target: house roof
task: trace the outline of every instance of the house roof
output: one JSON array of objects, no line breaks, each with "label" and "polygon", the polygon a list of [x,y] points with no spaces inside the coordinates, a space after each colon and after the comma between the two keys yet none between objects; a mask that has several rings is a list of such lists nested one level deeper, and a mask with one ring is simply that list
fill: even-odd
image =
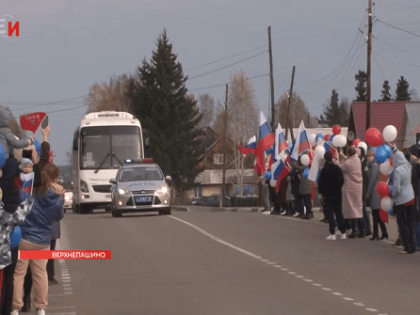
[{"label": "house roof", "polygon": [[415,134],[420,133],[420,124],[415,128],[413,130],[413,134]]},{"label": "house roof", "polygon": [[[371,103],[370,126],[379,129],[381,132],[388,125],[394,125],[398,132],[396,143],[399,144],[402,132],[405,106],[405,102],[374,102],[376,103]],[[352,104],[352,109],[355,127],[356,137],[365,142],[366,122],[366,102],[356,102]]]}]

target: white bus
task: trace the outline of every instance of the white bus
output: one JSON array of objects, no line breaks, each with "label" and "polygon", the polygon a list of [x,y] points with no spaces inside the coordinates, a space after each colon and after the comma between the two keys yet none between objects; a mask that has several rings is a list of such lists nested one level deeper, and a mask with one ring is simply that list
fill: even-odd
[{"label": "white bus", "polygon": [[73,194],[73,211],[77,213],[85,213],[92,212],[94,208],[102,207],[106,207],[111,204],[110,179],[115,178],[118,170],[123,164],[126,159],[144,159],[144,150],[143,133],[140,122],[132,115],[125,112],[103,111],[101,112],[93,112],[84,116],[79,126],[75,132],[73,141],[72,170]]}]

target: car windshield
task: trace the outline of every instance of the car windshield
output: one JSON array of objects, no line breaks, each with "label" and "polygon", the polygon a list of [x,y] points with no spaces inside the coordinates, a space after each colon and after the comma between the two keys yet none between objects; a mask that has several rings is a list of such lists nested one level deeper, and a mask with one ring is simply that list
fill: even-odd
[{"label": "car windshield", "polygon": [[161,172],[155,167],[139,167],[135,168],[125,168],[120,172],[120,176],[119,180],[122,182],[136,181],[151,180],[163,180],[163,176]]}]

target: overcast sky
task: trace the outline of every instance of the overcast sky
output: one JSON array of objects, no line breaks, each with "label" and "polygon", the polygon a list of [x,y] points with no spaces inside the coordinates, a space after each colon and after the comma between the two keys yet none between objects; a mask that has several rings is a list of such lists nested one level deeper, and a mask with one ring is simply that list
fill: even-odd
[{"label": "overcast sky", "polygon": [[[269,73],[267,28],[271,25],[276,101],[290,86],[292,67],[296,65],[295,90],[303,99],[312,114],[320,115],[333,89],[337,89],[340,98],[354,99],[355,74],[359,69],[366,70],[366,39],[359,29],[366,34],[368,0],[339,1],[333,0],[253,0],[142,0],[74,0],[70,1],[24,0],[13,1],[0,0],[0,15],[9,14],[20,22],[20,37],[0,38],[0,104],[9,106],[17,117],[25,112],[44,111],[49,114],[52,128],[51,144],[56,156],[55,164],[62,165],[67,163],[66,153],[70,151],[73,132],[87,110],[83,98],[47,105],[37,106],[45,103],[79,97],[87,94],[91,85],[96,82],[108,81],[111,76],[134,72],[144,58],[149,60],[156,47],[156,39],[165,27],[174,50],[185,71],[192,79],[187,82],[188,89],[195,94],[208,93],[217,99],[224,99],[224,86],[215,86],[229,83],[229,74],[243,69],[250,78]],[[407,78],[411,89],[420,89],[420,3],[416,0],[375,0],[374,15],[372,73],[372,99],[379,98],[383,81],[389,80],[394,92],[397,79],[401,76]],[[252,79],[259,107],[267,117],[270,99],[269,76]],[[203,67],[197,67],[232,55],[237,56]],[[224,67],[225,69],[195,78],[192,77]]]}]

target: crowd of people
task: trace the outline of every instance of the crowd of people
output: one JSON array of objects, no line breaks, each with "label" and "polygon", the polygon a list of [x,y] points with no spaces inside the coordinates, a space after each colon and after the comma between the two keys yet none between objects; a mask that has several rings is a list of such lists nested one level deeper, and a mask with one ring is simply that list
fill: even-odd
[{"label": "crowd of people", "polygon": [[[316,184],[304,176],[304,172],[307,167],[302,164],[301,159],[289,165],[290,169],[289,175],[281,180],[278,192],[269,184],[269,180],[265,180],[265,185],[270,193],[265,196],[265,208],[264,213],[285,215],[305,219],[313,219],[313,214],[312,210],[316,192],[318,195],[324,216],[321,221],[329,224],[329,235],[326,240],[346,239],[370,237],[371,241],[388,239],[389,235],[384,221],[381,217],[381,197],[376,189],[381,175],[379,166],[375,159],[376,151],[372,149],[365,152],[363,147],[357,148],[351,145],[333,153],[326,152],[323,159],[320,163],[320,173]],[[408,149],[400,151],[394,143],[387,143],[393,153],[393,188],[390,195],[393,201],[393,212],[397,219],[398,233],[398,240],[394,245],[402,249],[399,254],[411,254],[417,251],[420,245],[419,233],[420,221],[419,191],[420,173],[420,164],[419,151],[412,155]],[[367,208],[371,208],[371,221]],[[271,207],[270,200],[274,207]]]},{"label": "crowd of people", "polygon": [[[31,311],[31,300],[30,293],[33,285],[34,291],[34,298],[35,314],[44,315],[48,304],[48,287],[58,283],[54,278],[54,260],[40,259],[18,259],[18,250],[44,250],[55,249],[55,240],[59,237],[60,225],[59,221],[64,217],[64,188],[56,182],[59,175],[59,168],[50,161],[50,145],[48,141],[50,130],[49,126],[41,129],[43,139],[39,157],[34,144],[35,138],[23,136],[19,139],[21,132],[14,117],[7,108],[0,107],[0,144],[4,155],[4,162],[0,172],[0,186],[3,197],[0,204],[0,315],[18,315],[20,311]],[[18,226],[20,230],[21,238],[18,246],[11,247],[10,232]],[[26,181],[30,182],[29,190],[22,184]]]}]

